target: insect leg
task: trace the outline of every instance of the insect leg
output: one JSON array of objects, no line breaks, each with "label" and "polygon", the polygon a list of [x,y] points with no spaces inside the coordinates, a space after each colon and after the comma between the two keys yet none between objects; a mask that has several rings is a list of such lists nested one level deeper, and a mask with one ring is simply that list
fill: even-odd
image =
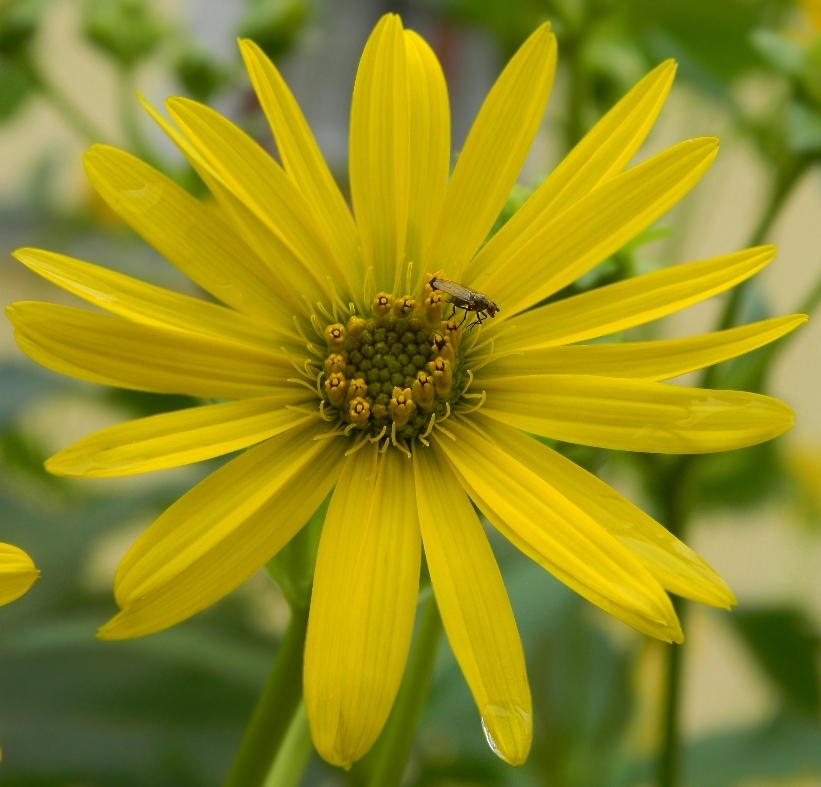
[{"label": "insect leg", "polygon": [[464,323],[468,315],[469,311],[466,307],[464,310],[464,315],[462,320],[459,325],[460,328]]}]

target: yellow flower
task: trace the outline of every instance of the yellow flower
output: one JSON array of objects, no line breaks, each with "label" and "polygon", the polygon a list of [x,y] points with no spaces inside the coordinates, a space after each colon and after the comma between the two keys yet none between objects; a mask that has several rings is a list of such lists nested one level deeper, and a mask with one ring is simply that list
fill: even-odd
[{"label": "yellow flower", "polygon": [[[522,551],[589,600],[651,637],[680,642],[683,636],[667,592],[726,609],[735,602],[730,590],[702,559],[607,485],[525,433],[612,449],[670,453],[722,451],[765,441],[790,429],[794,415],[782,402],[746,392],[699,390],[661,382],[754,349],[787,333],[806,319],[795,315],[689,339],[629,344],[578,344],[664,316],[728,289],[760,270],[775,254],[770,246],[676,266],[547,305],[532,308],[606,258],[663,214],[697,182],[717,153],[715,138],[688,140],[624,171],[661,109],[675,70],[670,61],[650,73],[597,125],[490,241],[484,243],[519,174],[549,98],[556,60],[556,41],[546,25],[535,31],[505,68],[479,112],[450,178],[449,107],[442,69],[426,43],[389,14],[380,21],[366,44],[354,86],[350,132],[350,175],[354,220],[293,97],[275,68],[252,42],[240,42],[248,71],[275,138],[282,166],[224,117],[193,101],[174,97],[165,104],[174,124],[148,108],[208,185],[217,205],[204,205],[147,165],[113,147],[95,146],[84,158],[89,179],[105,200],[141,236],[223,305],[183,296],[58,254],[25,249],[15,254],[25,265],[111,315],[40,303],[17,303],[8,310],[20,349],[50,369],[107,385],[227,400],[118,425],[87,437],[53,457],[47,467],[56,474],[93,477],[125,475],[196,462],[257,444],[194,487],[142,534],[118,567],[113,591],[122,610],[99,631],[107,639],[136,637],[171,626],[220,599],[271,559],[333,491],[319,546],[305,654],[305,702],[316,748],[330,762],[346,766],[367,752],[384,725],[400,682],[414,626],[422,546],[445,630],[496,751],[511,764],[525,761],[531,741],[531,702],[522,649],[501,575],[472,502]],[[459,327],[446,306],[439,326],[433,275],[486,294],[502,311],[479,328]]]},{"label": "yellow flower", "polygon": [[8,544],[0,543],[0,605],[4,605],[15,600],[27,592],[39,577],[39,573],[31,559],[23,550]]}]

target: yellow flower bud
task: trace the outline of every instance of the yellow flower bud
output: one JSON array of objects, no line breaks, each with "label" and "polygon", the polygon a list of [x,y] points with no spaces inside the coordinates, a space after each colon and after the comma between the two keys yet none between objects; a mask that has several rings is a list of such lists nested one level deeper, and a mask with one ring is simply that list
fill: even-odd
[{"label": "yellow flower bud", "polygon": [[349,415],[351,423],[361,426],[367,423],[370,415],[370,406],[368,402],[361,397],[357,397],[350,402],[349,409]]},{"label": "yellow flower bud", "polygon": [[356,316],[353,316],[349,318],[347,325],[347,332],[350,337],[357,337],[362,333],[365,327],[366,322],[364,318]]},{"label": "yellow flower bud", "polygon": [[462,329],[460,324],[460,320],[454,318],[442,322],[440,327],[442,334],[450,339],[450,342],[454,352],[459,348],[462,336]]},{"label": "yellow flower bud", "polygon": [[349,402],[356,398],[364,398],[367,393],[367,383],[361,378],[352,379],[348,384],[347,395],[347,399]]},{"label": "yellow flower bud", "polygon": [[372,309],[375,316],[382,317],[386,315],[390,312],[394,302],[393,295],[382,292],[376,295],[374,299]]},{"label": "yellow flower bud", "polygon": [[424,299],[425,318],[426,324],[429,329],[435,328],[441,321],[445,303],[444,296],[441,291],[433,291]]},{"label": "yellow flower bud", "polygon": [[325,375],[328,377],[335,373],[344,373],[347,364],[347,360],[343,354],[333,353],[326,358],[324,364]]},{"label": "yellow flower bud", "polygon": [[442,358],[447,360],[453,365],[455,362],[455,354],[448,338],[438,333],[433,335],[432,346],[432,351],[436,358]]},{"label": "yellow flower bud", "polygon": [[410,417],[417,408],[413,400],[411,389],[409,388],[402,389],[398,387],[394,387],[390,405],[392,417],[397,428],[401,428],[406,425]]},{"label": "yellow flower bud", "polygon": [[325,390],[332,405],[339,406],[345,398],[347,386],[347,382],[343,374],[337,372],[329,375],[325,383]]},{"label": "yellow flower bud", "polygon": [[418,405],[423,410],[428,410],[432,408],[436,394],[433,377],[423,371],[419,371],[413,384],[413,392],[414,398]]},{"label": "yellow flower bud", "polygon": [[449,396],[452,386],[452,369],[450,361],[441,357],[431,361],[428,365],[434,380],[434,384],[438,395],[444,397]]},{"label": "yellow flower bud", "polygon": [[329,348],[330,349],[335,350],[341,348],[344,342],[346,333],[343,325],[337,323],[329,325],[324,329],[324,337]]},{"label": "yellow flower bud", "polygon": [[407,295],[394,302],[393,309],[395,315],[399,318],[406,318],[412,313],[415,308],[416,302],[411,296]]}]

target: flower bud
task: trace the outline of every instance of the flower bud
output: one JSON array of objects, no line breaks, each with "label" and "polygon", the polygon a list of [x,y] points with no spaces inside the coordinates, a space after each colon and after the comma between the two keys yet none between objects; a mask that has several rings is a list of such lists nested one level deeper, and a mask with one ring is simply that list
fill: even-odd
[{"label": "flower bud", "polygon": [[370,405],[363,397],[357,397],[350,402],[349,409],[349,415],[351,423],[361,426],[367,423],[370,415]]},{"label": "flower bud", "polygon": [[426,324],[429,329],[435,328],[441,321],[445,303],[443,293],[439,291],[433,291],[424,299],[425,318]]},{"label": "flower bud", "polygon": [[452,386],[452,368],[449,360],[442,358],[438,358],[429,363],[429,368],[433,377],[437,395],[444,397],[449,396]]},{"label": "flower bud", "polygon": [[347,334],[352,337],[357,337],[362,333],[365,328],[366,322],[362,317],[353,316],[349,318],[347,325]]},{"label": "flower bud", "polygon": [[407,295],[394,302],[393,311],[397,318],[406,318],[412,313],[415,308],[416,302],[411,296]]},{"label": "flower bud", "polygon": [[341,348],[344,342],[346,333],[343,325],[337,323],[329,325],[325,328],[324,335],[328,348],[334,350]]},{"label": "flower bud", "polygon": [[324,364],[324,370],[327,377],[329,377],[335,373],[343,373],[347,364],[347,360],[343,354],[333,353],[326,358]]},{"label": "flower bud", "polygon": [[462,336],[462,328],[459,320],[454,318],[442,322],[440,328],[443,335],[449,338],[452,347],[455,352],[459,348]]},{"label": "flower bud", "polygon": [[410,417],[417,408],[413,400],[411,389],[409,388],[402,389],[398,387],[394,387],[390,405],[392,417],[397,428],[401,428],[406,425]]},{"label": "flower bud", "polygon": [[374,314],[378,317],[382,317],[388,314],[393,306],[394,302],[394,297],[390,294],[382,292],[377,294],[374,299],[372,309]]},{"label": "flower bud", "polygon": [[343,374],[336,372],[329,375],[325,383],[325,390],[332,405],[339,406],[345,398],[347,386],[347,382]]},{"label": "flower bud", "polygon": [[356,398],[363,398],[366,396],[368,387],[366,381],[360,378],[356,378],[349,382],[347,392],[347,398],[349,402]]},{"label": "flower bud", "polygon": [[419,371],[413,384],[412,390],[414,398],[418,405],[422,410],[428,410],[432,408],[434,401],[436,392],[433,377],[424,371]]},{"label": "flower bud", "polygon": [[455,354],[448,338],[439,333],[433,334],[432,346],[431,348],[436,358],[442,358],[448,360],[452,366],[455,362]]}]

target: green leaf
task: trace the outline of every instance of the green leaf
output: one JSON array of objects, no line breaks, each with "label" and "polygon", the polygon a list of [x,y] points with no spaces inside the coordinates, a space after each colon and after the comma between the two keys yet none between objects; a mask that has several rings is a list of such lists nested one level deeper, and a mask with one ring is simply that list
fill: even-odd
[{"label": "green leaf", "polygon": [[750,36],[750,42],[755,50],[767,64],[784,74],[795,77],[800,73],[804,62],[804,51],[796,40],[769,29],[758,29],[753,31]]},{"label": "green leaf", "polygon": [[821,114],[802,103],[795,101],[790,104],[787,119],[787,141],[789,149],[795,153],[816,153],[821,151]]},{"label": "green leaf", "polygon": [[164,28],[145,0],[86,0],[83,17],[83,31],[87,39],[125,67],[130,67],[153,52],[162,40],[165,33]]},{"label": "green leaf", "polygon": [[[0,55],[16,55],[28,46],[36,33],[39,20],[43,5],[42,0],[1,0],[0,5]],[[2,95],[2,88],[0,88],[0,95]]]},{"label": "green leaf", "polygon": [[309,15],[309,7],[306,0],[249,0],[245,13],[239,25],[238,36],[253,39],[271,59],[276,59],[292,49],[297,37]]},{"label": "green leaf", "polygon": [[0,123],[11,119],[22,107],[32,88],[30,80],[24,67],[15,61],[0,58]]},{"label": "green leaf", "polygon": [[191,46],[186,48],[175,61],[174,68],[177,76],[187,92],[195,99],[202,102],[206,101],[221,87],[226,83],[228,76],[225,69],[200,48]]},{"label": "green leaf", "polygon": [[819,680],[819,657],[821,653],[821,638],[801,612],[791,607],[776,607],[764,609],[749,608],[736,611],[732,617],[740,633],[768,675],[779,688],[788,702],[795,709],[817,717],[821,706],[821,684]]}]

